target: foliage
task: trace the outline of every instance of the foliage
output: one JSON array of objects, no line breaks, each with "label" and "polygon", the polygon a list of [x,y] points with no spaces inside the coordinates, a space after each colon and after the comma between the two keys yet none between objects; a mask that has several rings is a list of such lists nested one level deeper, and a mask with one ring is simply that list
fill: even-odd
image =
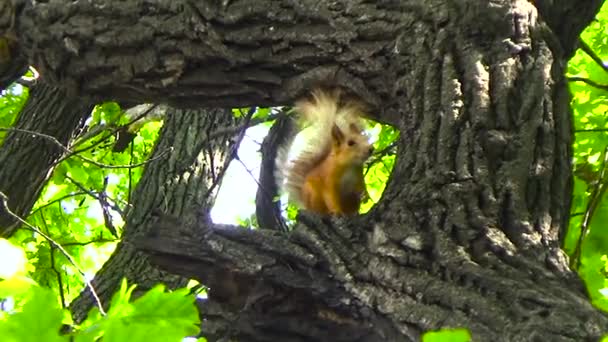
[{"label": "foliage", "polygon": [[472,340],[469,331],[465,329],[444,329],[437,331],[432,331],[426,332],[423,336],[422,341],[425,342],[468,342]]},{"label": "foliage", "polygon": [[[0,311],[0,334],[6,342],[18,342],[31,340],[52,341],[72,341],[80,342],[97,341],[101,336],[105,342],[116,341],[180,341],[186,336],[196,335],[199,330],[198,312],[193,304],[195,297],[189,294],[187,288],[171,292],[165,292],[163,285],[158,285],[136,300],[130,300],[135,286],[127,286],[126,280],[123,280],[120,290],[115,293],[111,301],[109,311],[103,314],[95,307],[81,326],[73,324],[69,311],[61,307],[57,297],[49,288],[40,286],[27,277],[27,260],[24,252],[18,247],[10,245],[6,240],[0,240],[0,254],[12,256],[12,267],[0,271],[0,296],[6,302],[9,298],[14,304],[11,310]],[[61,330],[64,324],[69,326],[69,333],[62,334]]]},{"label": "foliage", "polygon": [[[608,150],[608,100],[608,68],[605,63],[597,63],[608,59],[608,36],[604,33],[608,23],[608,3],[605,3],[594,21],[581,35],[581,41],[589,47],[588,52],[580,48],[569,62],[567,75],[570,80],[569,84],[572,95],[572,108],[574,117],[575,139],[573,148],[574,178],[574,187],[572,200],[570,225],[564,243],[565,250],[575,262],[574,266],[585,282],[594,305],[608,311],[608,266],[607,262],[608,240],[608,202],[603,195],[608,179],[605,175],[606,161],[605,157]],[[580,263],[576,262],[580,254]],[[580,243],[580,250],[576,249]]]},{"label": "foliage", "polygon": [[370,210],[380,199],[394,165],[396,153],[395,143],[399,135],[399,131],[388,125],[383,125],[378,123],[374,123],[370,131],[373,140],[375,140],[374,145],[374,153],[369,162],[365,174],[365,180],[370,198],[366,202],[362,203],[361,212],[364,213]]},{"label": "foliage", "polygon": [[[3,341],[29,341],[32,336],[45,341],[63,341],[73,338],[77,341],[89,341],[101,336],[107,341],[137,340],[164,341],[176,340],[198,333],[198,319],[193,300],[184,290],[166,293],[160,285],[136,300],[131,300],[132,287],[128,287],[125,282],[113,298],[107,316],[96,310],[80,325],[74,325],[66,308],[85,286],[79,273],[64,256],[39,235],[22,228],[10,240],[22,248],[17,248],[0,239],[0,328]],[[64,247],[87,276],[92,276],[111,254],[120,238],[133,191],[142,174],[143,166],[126,168],[108,168],[99,165],[125,165],[143,163],[149,158],[162,123],[156,119],[135,125],[131,116],[113,102],[96,106],[87,124],[86,130],[67,147],[76,153],[60,162],[27,220]],[[570,226],[564,240],[564,250],[575,260],[577,247],[580,243],[580,264],[573,265],[585,281],[594,304],[608,311],[608,220],[608,203],[603,196],[608,180],[606,170],[608,157],[608,100],[608,67],[595,61],[590,55],[601,61],[608,59],[608,37],[604,31],[608,24],[608,2],[580,38],[589,46],[589,53],[579,49],[568,64],[576,140],[573,147],[574,179]],[[371,199],[362,206],[362,212],[367,212],[380,199],[395,160],[397,131],[391,127],[370,122],[370,131],[374,141],[375,152],[366,169],[366,181]],[[256,167],[250,164],[260,163],[256,148],[272,121],[275,111],[259,107],[252,119],[263,124],[247,131],[245,142],[238,151],[239,161],[231,163],[231,168],[246,167],[235,176],[255,185]],[[28,88],[15,85],[0,95],[0,127],[11,127],[28,97]],[[467,341],[471,338],[466,330],[443,330],[424,334],[423,341]],[[234,214],[233,221],[248,227],[257,227],[256,216],[250,213]],[[137,134],[123,151],[114,150],[120,133],[126,131]],[[220,207],[224,195],[230,203],[234,197],[229,186],[223,184],[217,203]],[[290,206],[285,209],[287,218],[294,221],[297,210]],[[236,116],[247,116],[249,108],[232,110]],[[60,334],[62,323],[72,328],[68,334]],[[7,132],[0,130],[0,145]],[[253,191],[248,201],[252,204],[255,195]],[[226,177],[235,178],[229,168]]]},{"label": "foliage", "polygon": [[[11,127],[28,98],[29,92],[28,88],[23,87],[19,84],[15,84],[4,91],[0,92],[0,127]],[[1,144],[7,131],[0,131],[0,144]]]},{"label": "foliage", "polygon": [[[104,168],[75,157],[71,157],[59,163],[27,220],[65,248],[83,270],[92,275],[112,253],[119,237],[132,192],[142,173],[143,167],[129,168]],[[99,132],[88,136],[86,132],[69,147],[77,155],[101,164],[113,166],[135,164],[144,162],[151,152],[161,124],[157,122],[148,123],[140,128],[130,147],[123,152],[113,152],[112,148],[117,140],[115,130],[131,121],[115,103],[107,103],[98,106],[94,109],[88,123],[88,132]],[[22,228],[10,240],[24,247],[37,270],[33,274],[33,279],[40,284],[53,289],[62,300],[64,306],[73,300],[83,288],[81,277],[71,264],[42,237]]]}]

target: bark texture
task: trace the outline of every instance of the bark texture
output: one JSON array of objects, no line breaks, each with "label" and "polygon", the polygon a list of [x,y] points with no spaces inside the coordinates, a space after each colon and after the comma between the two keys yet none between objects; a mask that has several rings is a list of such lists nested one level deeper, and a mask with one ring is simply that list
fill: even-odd
[{"label": "bark texture", "polygon": [[[119,280],[117,269],[133,270],[129,276],[145,284],[150,266],[134,249],[133,242],[152,255],[155,263],[176,274],[199,279],[211,287],[209,300],[201,304],[204,333],[213,341],[232,336],[243,341],[416,341],[424,331],[446,327],[467,327],[476,341],[597,340],[608,328],[608,319],[591,306],[559,246],[568,218],[570,192],[571,116],[563,69],[581,30],[591,19],[603,1],[578,2],[573,16],[574,2],[509,0],[482,2],[472,0],[334,1],[247,0],[233,1],[163,1],[142,3],[133,1],[68,1],[37,2],[18,0],[15,28],[21,50],[42,73],[72,93],[131,102],[164,101],[181,106],[217,106],[274,105],[288,103],[318,82],[344,86],[364,99],[376,110],[378,120],[394,124],[400,131],[399,156],[383,198],[368,215],[349,219],[300,216],[300,223],[290,234],[267,230],[253,231],[211,224],[207,218],[183,214],[184,195],[162,198],[176,186],[180,194],[199,193],[208,183],[187,187],[167,175],[166,167],[185,164],[182,159],[148,165],[147,177],[162,179],[143,186],[124,242],[98,276],[97,284],[107,296]],[[180,133],[188,132],[207,114],[190,115],[191,124],[180,122]],[[156,278],[177,285],[181,278],[156,274]],[[159,221],[149,218],[149,209],[162,208]],[[172,144],[178,150],[190,151],[186,139]]]},{"label": "bark texture", "polygon": [[[229,259],[225,264],[246,279],[256,279],[235,319],[225,314],[224,330],[205,327],[213,340],[227,334],[244,341],[270,341],[277,337],[265,333],[280,331],[281,341],[318,340],[395,341],[418,340],[424,331],[446,327],[468,327],[476,340],[596,340],[608,329],[608,319],[589,304],[581,285],[568,267],[567,259],[560,247],[560,238],[567,226],[570,192],[571,129],[568,92],[563,77],[566,54],[552,31],[529,2],[519,0],[501,8],[457,2],[441,8],[411,26],[413,32],[397,37],[387,74],[397,77],[389,93],[396,95],[397,126],[400,130],[399,156],[382,200],[367,216],[350,221],[320,221],[306,218],[285,238],[268,235],[203,225],[203,233],[186,238],[160,224],[163,234],[147,241],[143,247],[156,253],[155,260],[168,269],[206,281],[200,270],[203,265]],[[297,318],[304,312],[309,322]],[[188,267],[179,261],[189,259]]]},{"label": "bark texture", "polygon": [[2,91],[14,81],[23,75],[28,70],[28,58],[22,55],[20,51],[21,47],[17,40],[16,34],[14,30],[15,17],[16,13],[16,8],[12,0],[0,0],[0,91]]},{"label": "bark texture", "polygon": [[[28,100],[12,128],[36,132],[48,137],[38,136],[20,131],[12,131],[7,134],[0,148],[0,191],[8,197],[8,206],[11,211],[21,217],[26,217],[35,203],[58,161],[67,152],[49,138],[54,138],[65,147],[79,130],[93,109],[93,103],[85,99],[66,96],[65,90],[39,82],[30,89]],[[10,237],[18,226],[16,220],[0,207],[0,237]]]},{"label": "bark texture", "polygon": [[[110,258],[96,275],[92,283],[103,304],[107,305],[113,294],[119,287],[123,277],[127,278],[129,282],[138,285],[137,291],[141,293],[147,291],[159,282],[165,283],[169,288],[184,287],[188,279],[162,271],[149,263],[148,258],[134,247],[134,243],[147,234],[149,227],[156,219],[155,213],[167,213],[181,218],[183,222],[196,221],[198,216],[205,217],[214,200],[215,186],[219,181],[218,176],[225,165],[225,160],[234,143],[229,141],[230,135],[215,135],[216,139],[210,139],[214,132],[235,126],[235,121],[230,110],[179,110],[168,108],[165,117],[165,121],[153,154],[151,162],[145,166],[145,170],[133,196],[133,208],[128,214],[123,239]],[[71,303],[70,307],[76,321],[82,321],[95,303],[87,288]],[[166,156],[156,160],[161,153]]]},{"label": "bark texture", "polygon": [[76,93],[86,93],[105,98],[131,102],[156,102],[165,100],[176,106],[221,106],[272,105],[290,103],[295,96],[303,94],[303,85],[320,81],[346,85],[376,104],[380,102],[365,87],[376,87],[381,91],[394,82],[394,76],[385,72],[397,36],[416,19],[425,6],[415,3],[384,1],[372,6],[363,2],[337,1],[332,2],[314,1],[296,2],[285,0],[239,1],[204,1],[168,0],[145,4],[134,1],[75,2],[66,0],[49,2],[21,1],[15,25],[19,40],[31,61],[41,72]]}]

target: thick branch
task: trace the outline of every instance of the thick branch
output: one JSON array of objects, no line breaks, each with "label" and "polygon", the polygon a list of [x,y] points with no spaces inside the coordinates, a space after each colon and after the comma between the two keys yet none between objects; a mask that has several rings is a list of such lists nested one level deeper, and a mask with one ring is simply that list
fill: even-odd
[{"label": "thick branch", "polygon": [[341,286],[344,279],[331,279],[337,274],[329,272],[326,267],[333,262],[295,241],[299,238],[289,239],[286,235],[270,230],[253,231],[233,226],[204,224],[195,229],[186,226],[174,218],[162,216],[149,237],[138,244],[151,255],[151,260],[163,268],[186,277],[198,279],[210,288],[209,300],[201,303],[201,314],[203,319],[202,334],[212,342],[227,335],[245,341],[301,341],[305,340],[324,341],[395,341],[401,335],[384,315],[375,313]]},{"label": "thick branch", "polygon": [[543,19],[547,22],[551,29],[556,35],[565,51],[565,56],[570,56],[578,47],[576,43],[580,34],[591,21],[602,6],[605,0],[593,0],[584,2],[568,0],[537,0],[535,3]]},{"label": "thick branch", "polygon": [[[523,262],[519,268],[485,269],[461,256],[445,251],[451,257],[436,264],[437,268],[429,267],[422,250],[404,249],[385,235],[380,225],[369,231],[361,231],[360,227],[372,226],[362,221],[352,225],[342,220],[324,222],[309,216],[300,216],[307,224],[299,225],[289,236],[268,230],[251,231],[243,228],[199,222],[199,229],[193,229],[173,218],[162,216],[149,236],[138,243],[149,253],[153,262],[174,273],[199,280],[210,287],[209,300],[203,306],[201,317],[214,323],[209,326],[203,323],[202,332],[216,337],[226,335],[254,341],[272,341],[283,335],[287,341],[300,341],[290,334],[305,336],[304,340],[333,341],[349,340],[339,336],[351,336],[350,341],[376,341],[380,335],[383,341],[416,341],[423,331],[445,327],[468,327],[476,340],[533,340],[535,336],[552,337],[570,337],[576,340],[599,337],[608,326],[608,319],[600,315],[576,292],[547,273],[536,273],[534,280],[529,279],[529,273],[536,272]],[[575,327],[563,325],[565,321],[582,323]],[[534,282],[542,283],[543,287],[534,286]]]},{"label": "thick branch", "polygon": [[[75,93],[133,101],[167,101],[182,106],[207,105],[271,105],[289,102],[312,83],[327,82],[347,87],[381,110],[380,116],[400,129],[399,155],[384,197],[366,217],[328,220],[302,215],[302,224],[287,236],[273,231],[248,231],[232,227],[210,225],[205,217],[196,224],[185,204],[194,199],[197,207],[207,207],[208,174],[217,175],[216,165],[222,165],[210,150],[205,163],[177,156],[146,170],[152,180],[143,187],[125,230],[130,253],[117,252],[101,273],[99,285],[110,292],[125,268],[142,282],[182,279],[161,276],[145,279],[152,266],[143,267],[133,247],[154,225],[156,236],[147,235],[142,245],[158,264],[175,273],[199,279],[211,287],[210,300],[221,311],[217,333],[262,340],[283,340],[267,333],[281,331],[291,339],[339,340],[347,332],[360,340],[406,341],[419,339],[422,332],[443,327],[467,327],[477,340],[533,340],[540,337],[559,340],[596,340],[608,327],[608,319],[593,309],[574,282],[559,242],[567,223],[570,193],[571,128],[563,66],[578,33],[598,2],[582,4],[583,21],[560,28],[528,1],[345,1],[330,2],[277,0],[245,1],[162,1],[144,4],[121,1],[72,1],[32,2],[23,0],[15,25],[20,46],[43,73]],[[179,132],[208,132],[209,128],[197,128],[201,113],[181,122]],[[182,138],[168,141],[187,155],[201,145]],[[149,211],[160,207],[162,212],[187,219],[153,222]],[[225,153],[226,141],[216,149]]]},{"label": "thick branch", "polygon": [[35,66],[47,77],[53,78],[75,92],[91,94],[120,101],[155,102],[165,99],[178,106],[236,106],[286,104],[302,92],[304,86],[324,80],[356,91],[375,104],[381,103],[367,92],[369,86],[391,84],[392,75],[386,73],[386,56],[391,54],[395,37],[408,20],[413,20],[416,16],[383,6],[352,2],[295,2],[284,0],[243,1],[233,2],[170,0],[158,1],[144,5],[121,1],[104,1],[103,6],[93,2],[64,1],[26,3],[24,10],[19,12],[15,23],[19,41]]}]

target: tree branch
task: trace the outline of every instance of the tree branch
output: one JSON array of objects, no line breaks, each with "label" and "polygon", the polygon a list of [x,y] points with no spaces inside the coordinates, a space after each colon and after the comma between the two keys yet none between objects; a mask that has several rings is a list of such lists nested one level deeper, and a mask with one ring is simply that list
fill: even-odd
[{"label": "tree branch", "polygon": [[[99,98],[138,103],[166,102],[179,107],[241,107],[289,104],[314,84],[321,82],[344,87],[359,95],[377,109],[384,99],[379,99],[370,88],[393,83],[394,75],[386,74],[386,60],[370,56],[391,56],[395,39],[409,19],[414,20],[420,13],[396,12],[394,7],[378,6],[372,13],[366,4],[348,4],[348,14],[343,10],[346,3],[298,4],[285,0],[261,0],[246,6],[233,2],[223,6],[217,1],[164,0],[146,8],[145,16],[137,9],[121,1],[106,1],[103,7],[91,12],[89,4],[63,0],[25,5],[17,15],[16,28],[18,42],[32,42],[22,47],[37,68],[49,81],[60,82],[72,93],[85,93]],[[373,30],[362,30],[360,25],[366,22],[374,26]],[[130,34],[125,34],[123,27],[129,27]],[[134,22],[133,14],[142,19]],[[104,27],[94,33],[94,27]],[[100,62],[105,72],[99,72]]]},{"label": "tree branch", "polygon": [[573,82],[583,82],[591,86],[601,90],[608,91],[608,85],[604,84],[601,84],[586,78],[580,77],[568,77],[567,80]]},{"label": "tree branch", "polygon": [[[201,301],[201,312],[205,319],[203,333],[211,342],[223,337],[230,337],[250,341],[269,341],[274,336],[281,336],[281,341],[299,341],[305,335],[309,340],[324,341],[375,341],[383,335],[389,342],[397,339],[398,334],[395,327],[383,316],[364,309],[357,300],[338,286],[334,279],[335,273],[329,272],[324,268],[334,262],[313,253],[300,242],[306,240],[302,235],[292,238],[272,230],[250,230],[228,225],[215,225],[199,222],[198,230],[187,227],[177,219],[160,214],[149,236],[137,242],[138,247],[149,253],[152,261],[161,267],[189,278],[195,278],[210,287],[208,301]],[[312,318],[306,321],[300,320],[300,316]]]},{"label": "tree branch", "polygon": [[584,40],[580,39],[579,40],[579,45],[582,50],[599,66],[606,72],[608,73],[608,65],[605,64],[602,60],[591,48]]},{"label": "tree branch", "polygon": [[561,44],[566,56],[573,54],[577,48],[577,42],[580,34],[584,29],[593,19],[605,0],[596,0],[586,1],[582,7],[582,2],[567,0],[538,0],[533,3],[537,8],[540,15],[548,24]]}]

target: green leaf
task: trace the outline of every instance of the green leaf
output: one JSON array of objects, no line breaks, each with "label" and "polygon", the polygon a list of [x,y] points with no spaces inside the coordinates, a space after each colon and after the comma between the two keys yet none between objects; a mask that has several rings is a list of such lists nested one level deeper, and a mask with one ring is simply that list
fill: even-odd
[{"label": "green leaf", "polygon": [[32,340],[50,342],[68,341],[68,337],[60,335],[60,330],[64,317],[64,310],[59,307],[56,295],[51,290],[36,286],[30,286],[30,297],[19,312],[6,316],[4,320],[0,320],[0,336],[2,336],[2,341],[19,342]]},{"label": "green leaf", "polygon": [[92,315],[81,326],[82,331],[76,335],[78,341],[89,341],[102,336],[105,342],[129,340],[130,342],[143,341],[181,341],[184,337],[198,334],[200,324],[194,296],[190,295],[187,288],[171,292],[165,292],[163,285],[158,285],[133,302],[129,302],[134,286],[128,287],[124,279],[121,287],[113,297],[110,308],[105,317],[100,316],[98,310],[94,310]]},{"label": "green leaf", "polygon": [[425,342],[466,342],[471,341],[471,335],[467,329],[441,329],[443,330],[426,332],[423,336],[422,341]]}]

